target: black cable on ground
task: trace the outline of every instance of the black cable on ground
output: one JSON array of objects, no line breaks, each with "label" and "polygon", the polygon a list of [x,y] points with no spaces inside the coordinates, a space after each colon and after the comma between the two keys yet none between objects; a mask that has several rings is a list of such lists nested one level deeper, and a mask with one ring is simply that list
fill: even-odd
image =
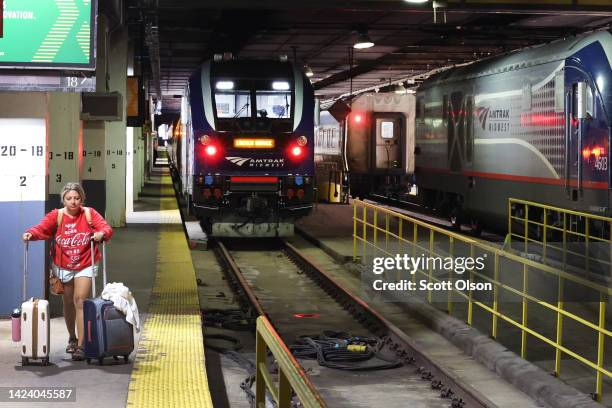
[{"label": "black cable on ground", "polygon": [[207,327],[214,327],[223,328],[236,331],[252,331],[255,329],[256,319],[247,315],[239,309],[207,309],[201,311],[203,316],[203,325]]},{"label": "black cable on ground", "polygon": [[350,334],[342,332],[325,331],[322,335],[314,336],[301,336],[289,349],[296,358],[307,359],[316,359],[320,365],[325,367],[350,371],[364,371],[388,369],[395,368],[403,365],[402,360],[391,360],[383,356],[381,352],[383,345],[381,339],[374,337],[351,336]]}]

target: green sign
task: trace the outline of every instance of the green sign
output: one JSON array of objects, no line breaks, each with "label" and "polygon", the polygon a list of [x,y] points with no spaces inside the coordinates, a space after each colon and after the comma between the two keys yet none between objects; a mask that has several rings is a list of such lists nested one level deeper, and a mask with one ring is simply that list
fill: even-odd
[{"label": "green sign", "polygon": [[95,13],[96,0],[4,0],[2,37],[0,37],[0,67],[21,67],[44,68],[73,69],[95,69],[94,51]]}]

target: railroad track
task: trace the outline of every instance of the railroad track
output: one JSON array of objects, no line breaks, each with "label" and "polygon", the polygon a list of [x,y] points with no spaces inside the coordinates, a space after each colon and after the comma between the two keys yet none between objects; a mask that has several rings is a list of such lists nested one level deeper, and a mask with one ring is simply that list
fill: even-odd
[{"label": "railroad track", "polygon": [[[357,322],[372,334],[381,338],[384,343],[385,354],[401,360],[405,366],[412,367],[411,373],[421,378],[422,394],[425,389],[439,402],[430,402],[429,406],[476,407],[495,407],[496,405],[480,392],[454,376],[422,351],[412,339],[362,300],[341,287],[333,278],[291,244],[281,240],[277,240],[261,249],[253,250],[244,249],[247,244],[243,243],[236,249],[222,241],[217,241],[214,246],[219,258],[226,267],[230,283],[234,291],[239,293],[243,308],[248,309],[254,315],[267,315],[286,342],[289,335],[299,329],[299,323],[287,317],[274,306],[272,300],[274,296],[266,282],[282,279],[287,279],[287,285],[297,285],[303,288],[309,285],[314,288],[308,288],[307,293],[317,290],[326,294],[320,294],[321,298],[318,302],[330,315],[341,315],[346,312],[354,318],[353,326]],[[249,257],[255,254],[261,257],[262,252],[268,252],[267,258],[256,260]],[[310,331],[318,325],[310,320],[307,325]],[[330,304],[334,304],[338,311],[332,311]],[[294,265],[296,271],[291,271],[289,265]],[[342,321],[351,320],[347,315]],[[267,277],[261,275],[272,274]],[[329,303],[325,303],[326,296]],[[302,299],[294,299],[298,302]]]}]

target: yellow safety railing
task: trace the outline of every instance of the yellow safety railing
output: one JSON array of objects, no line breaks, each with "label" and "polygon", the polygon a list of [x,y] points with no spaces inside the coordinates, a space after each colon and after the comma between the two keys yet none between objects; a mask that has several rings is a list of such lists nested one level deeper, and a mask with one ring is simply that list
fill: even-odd
[{"label": "yellow safety railing", "polygon": [[508,204],[508,238],[510,243],[518,241],[523,243],[523,253],[534,253],[540,256],[543,262],[558,265],[564,270],[583,275],[590,279],[609,284],[610,278],[612,247],[612,218],[585,213],[519,199],[510,198]]},{"label": "yellow safety railing", "polygon": [[[486,259],[485,267],[479,270],[472,264],[459,276],[455,265],[455,270],[435,271],[428,261],[426,268],[419,268],[412,275],[412,281],[416,282],[418,278],[429,283],[456,282],[458,276],[474,285],[489,283],[493,291],[483,293],[471,287],[462,291],[454,287],[447,291],[425,290],[427,302],[480,329],[489,331],[492,337],[503,343],[514,343],[520,338],[520,356],[529,359],[528,341],[530,336],[538,340],[538,346],[543,344],[552,347],[554,354],[554,363],[552,369],[556,375],[561,375],[561,360],[563,356],[568,356],[595,370],[595,397],[601,401],[604,377],[612,379],[611,362],[604,362],[604,342],[612,340],[612,332],[606,326],[606,306],[612,292],[611,288],[553,267],[504,250],[498,247],[447,230],[397,212],[360,201],[354,199],[353,226],[353,259],[361,261],[368,268],[367,261],[374,257],[395,257],[398,253],[413,257],[455,259],[470,257]],[[577,305],[563,300],[563,295],[567,290],[591,292],[597,309],[596,316],[572,308]],[[563,336],[565,327],[585,340],[589,334],[596,338],[596,353],[586,350]],[[399,270],[396,276],[381,275],[388,279],[400,280]],[[539,350],[533,356],[539,358],[543,353]],[[546,295],[546,290],[555,293]]]},{"label": "yellow safety railing", "polygon": [[[326,404],[307,377],[303,370],[294,358],[268,319],[263,316],[257,318],[256,333],[256,408],[266,408],[266,388],[269,392],[279,408],[291,408],[292,393],[295,393],[303,406],[307,408],[324,408]],[[278,385],[276,385],[267,367],[266,355],[269,349],[278,365]]]}]

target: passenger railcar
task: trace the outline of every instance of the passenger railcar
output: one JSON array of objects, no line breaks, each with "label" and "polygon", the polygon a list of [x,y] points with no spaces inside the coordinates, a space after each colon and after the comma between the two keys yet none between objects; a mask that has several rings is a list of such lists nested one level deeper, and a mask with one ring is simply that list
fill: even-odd
[{"label": "passenger railcar", "polygon": [[462,221],[471,223],[477,231],[483,224],[503,230],[507,224],[508,198],[514,197],[597,214],[610,215],[610,150],[612,102],[612,34],[602,30],[585,36],[566,39],[451,69],[432,77],[421,85],[417,93],[416,116],[415,178],[421,200],[425,205],[447,212],[456,226]]},{"label": "passenger railcar", "polygon": [[184,125],[181,146],[183,156],[180,173],[184,195],[188,199],[190,211],[202,219],[209,232],[217,236],[285,236],[293,234],[293,220],[311,212],[313,201],[314,150],[314,90],[309,80],[295,65],[287,61],[247,61],[214,59],[205,63],[190,78],[183,102],[181,121]]},{"label": "passenger railcar", "polygon": [[350,190],[353,197],[363,198],[373,194],[394,199],[403,199],[409,191],[414,168],[415,94],[379,93],[367,93],[357,97],[351,104],[351,112],[346,119],[347,137],[346,153],[349,172]]}]

